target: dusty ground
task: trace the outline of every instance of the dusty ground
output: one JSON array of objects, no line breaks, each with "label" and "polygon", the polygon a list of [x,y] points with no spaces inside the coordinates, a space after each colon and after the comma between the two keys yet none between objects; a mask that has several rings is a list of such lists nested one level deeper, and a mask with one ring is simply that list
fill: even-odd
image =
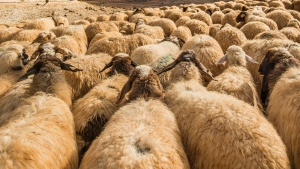
[{"label": "dusty ground", "polygon": [[50,16],[54,12],[68,18],[70,22],[75,21],[73,20],[83,19],[88,16],[97,16],[104,13],[110,14],[114,11],[119,11],[124,10],[120,8],[116,8],[99,6],[92,5],[85,2],[75,1],[71,1],[69,2],[50,2],[43,6],[44,2],[34,3],[0,3],[0,24],[7,24],[16,23],[25,20],[30,20]]}]

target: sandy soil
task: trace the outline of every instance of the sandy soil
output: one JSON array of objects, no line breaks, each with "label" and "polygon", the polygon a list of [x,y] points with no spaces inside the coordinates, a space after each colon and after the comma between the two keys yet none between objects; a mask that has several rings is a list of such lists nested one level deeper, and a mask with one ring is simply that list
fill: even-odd
[{"label": "sandy soil", "polygon": [[0,3],[0,24],[8,24],[17,23],[21,21],[27,20],[31,20],[45,17],[50,16],[54,11],[56,15],[57,14],[64,16],[68,18],[70,22],[75,21],[73,20],[83,19],[88,16],[97,16],[104,13],[108,14],[119,11],[125,10],[121,8],[110,7],[96,6],[85,2],[75,1],[70,2],[49,2],[44,6],[45,2],[25,3]]}]

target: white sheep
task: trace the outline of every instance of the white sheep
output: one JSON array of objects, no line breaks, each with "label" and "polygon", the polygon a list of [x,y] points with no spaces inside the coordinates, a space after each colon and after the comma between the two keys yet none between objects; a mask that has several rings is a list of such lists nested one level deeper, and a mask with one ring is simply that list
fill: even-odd
[{"label": "white sheep", "polygon": [[[295,59],[286,49],[282,48],[271,48],[267,53],[261,64],[259,69],[260,73],[264,75],[262,93],[262,100],[268,105],[267,109],[268,119],[274,126],[281,137],[287,148],[289,157],[291,164],[292,168],[300,168],[300,162],[299,153],[300,155],[299,141],[298,137],[300,133],[300,130],[298,126],[299,118],[298,114],[300,109],[299,105],[297,101],[300,97],[299,93],[300,81],[300,65],[299,60]],[[267,97],[270,93],[269,99],[267,102]]]},{"label": "white sheep", "polygon": [[121,106],[116,104],[116,99],[125,83],[126,83],[130,74],[133,70],[136,64],[129,58],[127,54],[118,54],[112,58],[111,62],[106,65],[101,71],[111,67],[111,69],[106,73],[108,78],[100,82],[85,95],[74,103],[72,107],[72,111],[74,115],[75,127],[77,135],[82,139],[82,145],[78,147],[80,155],[83,155],[94,139],[99,135],[107,121],[108,121],[113,114]]},{"label": "white sheep", "polygon": [[247,42],[247,39],[244,33],[240,30],[228,24],[227,24],[223,26],[220,31],[219,30],[215,36],[216,41],[219,43],[224,53],[225,51],[226,53],[227,48],[232,45],[235,45],[240,46],[246,42]]},{"label": "white sheep", "polygon": [[85,30],[88,41],[89,43],[92,39],[97,33],[104,32],[116,31],[119,32],[119,30],[117,26],[112,22],[107,21],[105,22],[97,22],[91,23],[91,24],[87,26]]},{"label": "white sheep", "polygon": [[[197,54],[197,58],[203,65],[209,69],[214,76],[216,76],[222,73],[225,68],[224,65],[215,65],[215,64],[220,58],[224,56],[224,54],[220,46],[217,41],[213,38],[207,35],[198,35],[191,38],[183,45],[182,50],[193,50]],[[203,80],[204,85],[207,85],[211,78],[206,78],[206,76],[203,77],[204,82]]]},{"label": "white sheep", "polygon": [[262,105],[261,107],[260,99],[256,90],[252,76],[246,67],[247,61],[252,62],[258,64],[254,59],[247,55],[245,53],[241,47],[233,45],[228,48],[225,55],[215,64],[221,64],[226,62],[227,68],[223,73],[216,77],[215,76],[216,81],[211,81],[207,87],[207,91],[216,91],[220,93],[231,95],[250,104],[251,105],[261,110],[262,110]]},{"label": "white sheep", "polygon": [[143,34],[137,33],[136,34],[124,36],[113,37],[102,39],[94,43],[90,46],[89,47],[87,51],[87,54],[91,54],[98,53],[100,52],[109,54],[113,56],[118,53],[125,53],[130,54],[132,53],[134,49],[138,48],[140,46],[151,44],[155,44],[156,42],[155,40],[148,36]]},{"label": "white sheep", "polygon": [[83,70],[79,72],[73,73],[66,71],[64,73],[66,77],[66,80],[68,83],[72,88],[72,100],[74,101],[83,96],[98,83],[105,78],[104,74],[99,72],[105,67],[105,64],[109,63],[111,59],[111,56],[103,53],[99,53],[97,54],[87,55],[71,59],[66,61],[66,63],[73,65]]},{"label": "white sheep", "polygon": [[180,26],[175,30],[174,30],[170,36],[174,36],[181,39],[186,42],[191,36],[192,38],[192,34],[189,28],[184,26]]},{"label": "white sheep", "polygon": [[177,28],[175,24],[172,20],[166,18],[162,18],[160,19],[159,19],[149,22],[148,25],[153,26],[157,26],[161,27],[164,31],[166,37],[169,37],[173,31]]},{"label": "white sheep", "polygon": [[192,169],[193,168],[222,168],[226,169],[239,168],[283,168],[290,169],[290,164],[286,152],[285,146],[273,127],[260,113],[257,109],[231,96],[226,95],[213,92],[209,92],[199,83],[196,85],[190,85],[187,80],[189,79],[190,73],[193,69],[201,68],[198,70],[203,71],[203,67],[199,66],[199,61],[196,61],[196,53],[189,51],[184,51],[177,60],[165,68],[162,72],[169,70],[173,68],[178,72],[177,76],[171,76],[182,80],[171,84],[166,90],[165,102],[175,115],[180,129],[182,133],[183,142]]},{"label": "white sheep", "polygon": [[139,18],[136,23],[136,24],[135,28],[134,33],[140,33],[148,36],[154,39],[163,39],[164,37],[164,31],[161,27],[157,26],[154,26],[146,25],[145,21],[141,18]]},{"label": "white sheep", "polygon": [[77,148],[76,144],[74,124],[72,114],[69,107],[71,103],[71,91],[62,74],[61,69],[72,71],[79,71],[79,69],[74,69],[71,65],[63,63],[61,60],[52,56],[48,57],[41,57],[32,68],[28,69],[25,75],[20,77],[19,81],[26,79],[29,75],[35,74],[31,83],[21,103],[16,109],[10,112],[6,112],[1,115],[1,124],[0,135],[1,143],[0,147],[1,151],[0,156],[1,162],[1,166],[5,168],[42,168],[46,167],[57,168],[76,168],[78,164]]},{"label": "white sheep", "polygon": [[128,82],[124,86],[118,101],[122,100],[126,93],[130,91],[129,97],[132,102],[122,107],[115,113],[107,124],[104,130],[96,140],[92,144],[90,148],[85,155],[80,166],[81,169],[92,168],[179,168],[189,168],[189,164],[183,149],[180,137],[180,133],[173,113],[160,101],[150,97],[156,97],[161,98],[163,94],[163,90],[159,82],[158,78],[149,66],[137,66],[129,78]]}]

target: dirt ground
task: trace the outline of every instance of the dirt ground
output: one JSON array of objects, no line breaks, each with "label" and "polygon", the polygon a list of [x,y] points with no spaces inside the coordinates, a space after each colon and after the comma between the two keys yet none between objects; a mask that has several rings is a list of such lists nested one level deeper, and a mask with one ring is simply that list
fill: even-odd
[{"label": "dirt ground", "polygon": [[25,3],[0,3],[0,24],[8,24],[17,23],[26,20],[31,20],[44,17],[51,16],[52,13],[58,14],[64,16],[68,18],[70,22],[90,16],[97,16],[104,13],[109,14],[115,11],[115,12],[120,11],[125,9],[112,7],[96,6],[85,2],[75,1],[71,1],[69,2],[50,2],[45,5],[44,6],[45,2]]}]

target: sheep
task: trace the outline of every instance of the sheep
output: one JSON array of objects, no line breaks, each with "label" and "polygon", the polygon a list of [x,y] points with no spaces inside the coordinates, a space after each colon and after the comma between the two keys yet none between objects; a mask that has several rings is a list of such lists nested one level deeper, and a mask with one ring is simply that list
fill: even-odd
[{"label": "sheep", "polygon": [[269,3],[269,7],[278,7],[285,8],[284,4],[280,1],[273,1]]},{"label": "sheep", "polygon": [[66,63],[73,65],[83,70],[79,72],[73,73],[66,71],[64,72],[66,79],[67,83],[72,87],[72,101],[74,101],[82,97],[91,89],[97,84],[105,78],[104,74],[100,72],[111,59],[111,56],[103,53],[96,53],[98,54],[87,55],[74,58],[67,60]]},{"label": "sheep", "polygon": [[139,14],[134,14],[129,18],[129,22],[134,23],[136,23],[139,18],[140,18],[144,19],[147,24],[151,22],[152,21],[159,19],[160,19],[159,17],[155,16],[147,16],[142,13],[137,13]]},{"label": "sheep", "polygon": [[[183,143],[188,157],[191,168],[247,168],[290,168],[285,146],[273,127],[260,113],[257,109],[231,96],[226,95],[214,92],[209,92],[200,84],[191,86],[187,81],[177,81],[177,83],[173,83],[166,89],[165,102],[175,115],[177,121],[182,134]],[[191,75],[186,73],[191,73],[191,68],[199,67],[202,72],[204,70],[196,64],[196,53],[189,51],[185,51],[178,56],[178,61],[171,64],[165,68],[162,72],[169,70],[173,68],[178,72],[177,76],[171,77],[186,79]]]},{"label": "sheep", "polygon": [[293,10],[291,9],[293,9],[293,5],[291,1],[287,0],[282,0],[282,2],[284,5],[285,9]]},{"label": "sheep", "polygon": [[228,48],[225,55],[215,64],[221,64],[225,62],[227,63],[227,69],[221,74],[214,78],[218,81],[212,81],[208,84],[207,89],[209,91],[215,91],[233,96],[248,103],[253,106],[261,110],[262,110],[262,106],[260,102],[260,99],[256,90],[252,76],[246,67],[246,62],[249,61],[258,64],[254,59],[247,55],[245,53],[241,47],[233,45]]},{"label": "sheep", "polygon": [[265,31],[258,34],[253,38],[254,40],[257,39],[264,39],[268,40],[277,39],[288,40],[288,39],[284,34],[277,30],[278,31],[272,30],[270,31]]},{"label": "sheep", "polygon": [[236,18],[239,14],[240,13],[239,9],[238,11],[232,11],[224,15],[224,18],[223,16],[221,24],[224,25],[227,23],[228,24],[229,24],[234,27],[237,25]]},{"label": "sheep", "polygon": [[87,49],[87,38],[84,29],[84,27],[80,25],[73,25],[63,30],[60,37],[52,39],[51,42],[52,43],[56,46],[60,48],[65,48],[71,51],[75,54],[79,56],[84,55]]},{"label": "sheep", "polygon": [[[197,54],[197,58],[203,65],[209,69],[214,76],[216,76],[222,73],[225,68],[224,65],[215,65],[215,64],[220,58],[224,56],[222,49],[218,43],[215,39],[207,35],[198,35],[191,38],[183,45],[182,50],[193,50]],[[211,79],[204,76],[203,78],[203,82],[205,86],[206,86]]]},{"label": "sheep", "polygon": [[192,35],[194,36],[198,34],[207,34],[208,36],[209,32],[209,26],[202,21],[200,21],[195,19],[191,19],[191,20],[187,22],[184,26],[188,27],[191,31]]},{"label": "sheep", "polygon": [[153,26],[158,26],[162,28],[163,29],[166,36],[167,37],[169,37],[173,31],[177,28],[175,24],[172,20],[164,18],[160,18],[162,19],[159,19],[149,22],[148,25]]},{"label": "sheep", "polygon": [[103,32],[96,34],[92,40],[90,41],[89,46],[93,46],[91,45],[99,40],[107,38],[118,37],[122,37],[123,35],[122,33],[114,31],[110,32]]},{"label": "sheep", "polygon": [[49,30],[52,32],[58,37],[60,37],[66,28],[67,27],[61,26],[57,26]]},{"label": "sheep", "polygon": [[55,27],[55,26],[59,26],[61,25],[65,26],[69,26],[69,22],[68,19],[60,16],[54,16],[50,17],[37,19],[27,24],[24,28],[27,29],[32,29],[45,30],[49,30]]},{"label": "sheep", "polygon": [[[284,47],[288,49],[294,57],[298,58],[300,60],[299,54],[300,46],[296,43],[293,42],[289,40],[279,39],[278,38],[271,40],[265,38],[263,39],[251,40],[241,46],[247,55],[253,57],[256,61],[260,63],[263,59],[269,49],[275,47]],[[246,66],[252,75],[255,83],[257,87],[257,91],[261,91],[261,85],[262,79],[257,70],[258,70],[259,66],[255,64],[250,63]]]},{"label": "sheep", "polygon": [[14,84],[17,83],[18,78],[26,72],[27,68],[26,66],[29,62],[29,57],[26,53],[26,52],[25,48],[20,45],[12,45],[6,49],[0,56],[0,64],[1,62],[0,71],[0,84],[1,82],[0,91],[0,98],[11,89]]},{"label": "sheep", "polygon": [[120,32],[125,35],[133,34],[134,30],[136,26],[136,24],[135,23],[131,23],[127,21],[114,21],[114,25],[115,23],[118,28],[119,28],[119,32]]},{"label": "sheep", "polygon": [[71,25],[82,25],[86,28],[89,24],[90,26],[90,22],[86,20],[76,20],[72,22],[71,21]]},{"label": "sheep", "polygon": [[[123,99],[126,93],[130,91],[129,95],[130,103],[122,107],[113,115],[103,131],[98,138],[94,141],[89,149],[84,156],[80,167],[81,169],[102,167],[103,168],[189,168],[189,164],[182,145],[180,137],[180,133],[173,113],[159,100],[154,98],[161,98],[163,95],[163,90],[155,73],[148,66],[140,65],[134,70],[122,90],[118,102]],[[120,155],[115,153],[120,151]]]},{"label": "sheep", "polygon": [[0,44],[6,41],[12,40],[12,37],[20,31],[22,30],[20,28],[12,27],[7,27],[9,28],[5,28],[1,30],[0,31]]},{"label": "sheep", "polygon": [[273,19],[271,20],[275,21],[277,25],[279,30],[280,30],[285,27],[286,27],[288,23],[292,18],[293,20],[293,16],[287,11],[281,10],[275,10],[271,12],[266,15],[266,18]]},{"label": "sheep", "polygon": [[183,40],[183,41],[187,41],[191,36],[192,38],[192,34],[190,30],[190,29],[184,26],[180,26],[175,30],[174,30],[170,36],[174,36]]},{"label": "sheep", "polygon": [[215,11],[217,12],[212,13],[211,17],[213,25],[214,24],[221,24],[222,22],[222,20],[225,15],[220,11]]},{"label": "sheep", "polygon": [[98,52],[106,53],[112,55],[114,55],[118,53],[126,53],[130,55],[134,49],[138,48],[137,47],[149,44],[154,44],[156,43],[154,39],[153,39],[148,36],[138,33],[135,34],[126,36],[118,37],[114,37],[102,39],[94,43],[90,46],[89,47],[87,51],[87,54],[100,53]]},{"label": "sheep", "polygon": [[96,17],[98,16],[87,16],[89,17],[85,17],[84,19],[90,21],[88,22],[92,23],[96,22],[98,18]]},{"label": "sheep", "polygon": [[106,32],[115,31],[119,32],[119,29],[118,28],[114,23],[110,22],[95,22],[93,23],[92,23],[88,26],[87,26],[85,30],[87,38],[88,38],[88,42],[90,42],[94,36],[98,33],[102,32]]},{"label": "sheep", "polygon": [[250,12],[246,11],[242,11],[236,18],[236,22],[242,22],[246,23],[254,21],[258,21],[263,23],[267,25],[271,30],[278,30],[278,26],[277,26],[276,22],[271,19],[262,17],[255,15],[254,11]]},{"label": "sheep", "polygon": [[[271,48],[267,53],[261,64],[259,69],[260,73],[264,75],[263,85],[262,96],[264,96],[263,101],[268,104],[267,109],[268,119],[274,126],[281,137],[287,148],[288,153],[292,168],[299,168],[300,164],[299,157],[299,139],[297,139],[299,134],[299,129],[298,125],[299,117],[297,115],[299,108],[299,104],[296,103],[297,99],[299,99],[299,93],[297,89],[299,88],[299,67],[300,65],[299,60],[295,59],[286,49],[280,48]],[[270,94],[268,103],[265,98],[268,96],[268,92]]]},{"label": "sheep", "polygon": [[12,40],[21,41],[26,41],[33,42],[33,40],[35,40],[38,35],[43,31],[40,30],[21,30],[12,37]]},{"label": "sheep", "polygon": [[175,59],[176,56],[179,51],[184,43],[184,41],[178,38],[174,37],[168,37],[170,38],[166,38],[163,40],[158,44],[153,44],[141,46],[135,49],[132,53],[130,57],[133,61],[139,65],[145,64],[149,64],[158,59],[164,56],[170,56]]},{"label": "sheep", "polygon": [[218,24],[212,24],[209,28],[209,35],[214,38],[218,31],[220,31],[223,26],[224,25]]},{"label": "sheep", "polygon": [[201,21],[203,21],[206,25],[211,26],[209,25],[213,24],[212,19],[210,16],[210,15],[203,11],[200,11],[194,14],[191,14],[190,17],[191,19],[195,19]]},{"label": "sheep", "polygon": [[84,154],[89,147],[93,140],[99,135],[107,121],[110,119],[113,114],[120,106],[120,104],[115,104],[115,100],[119,94],[122,88],[127,81],[130,74],[133,70],[136,65],[128,56],[127,54],[118,54],[112,58],[111,62],[107,64],[108,65],[103,68],[102,72],[106,69],[111,67],[110,71],[106,73],[108,78],[100,82],[83,97],[77,100],[73,105],[72,110],[74,117],[76,133],[83,140],[82,147],[79,147],[80,156]]},{"label": "sheep", "polygon": [[169,19],[173,21],[174,23],[179,19],[185,15],[181,12],[183,11],[177,10],[175,10],[171,12],[167,17]]},{"label": "sheep", "polygon": [[184,26],[187,22],[191,20],[189,16],[184,16],[180,18],[175,22],[175,24],[178,28],[180,26]]},{"label": "sheep", "polygon": [[293,27],[299,29],[300,29],[300,21],[297,20],[297,19],[294,19],[290,20],[287,26],[288,27]]},{"label": "sheep", "polygon": [[154,39],[163,39],[164,37],[164,31],[161,27],[157,26],[152,26],[146,25],[145,20],[141,18],[140,17],[137,21],[135,28],[134,33],[140,33],[148,36]]},{"label": "sheep", "polygon": [[98,22],[109,21],[110,17],[111,16],[104,14],[102,14],[98,16],[96,21]]},{"label": "sheep", "polygon": [[226,51],[229,46],[234,45],[240,46],[247,41],[247,39],[243,32],[240,30],[228,24],[226,24],[220,31],[219,30],[215,36],[216,41],[219,43],[224,53]]},{"label": "sheep", "polygon": [[293,17],[295,19],[299,21],[300,19],[300,12],[293,10],[288,10]]},{"label": "sheep", "polygon": [[[109,19],[109,21],[127,21],[128,19],[128,15],[127,15],[124,13],[115,13],[111,15]],[[98,21],[98,18],[97,19]]]},{"label": "sheep", "polygon": [[291,27],[286,27],[280,30],[280,32],[284,34],[287,38],[295,42],[298,42],[299,44],[300,40],[300,32],[297,28]]},{"label": "sheep", "polygon": [[[49,167],[54,168],[76,168],[78,164],[77,148],[76,144],[74,124],[72,114],[70,110],[70,90],[61,72],[61,69],[72,71],[80,71],[79,69],[75,69],[70,65],[63,63],[60,59],[47,56],[38,60],[33,67],[28,70],[26,74],[21,77],[18,81],[22,81],[30,75],[35,74],[31,83],[25,95],[29,96],[22,102],[20,106],[13,111],[2,114],[1,119],[2,120],[0,133],[1,145],[0,145],[2,152],[0,156],[1,162],[1,166],[5,168],[45,168]],[[31,140],[30,142],[25,140]]]},{"label": "sheep", "polygon": [[247,22],[243,27],[242,26],[240,30],[243,32],[247,39],[252,39],[258,34],[265,31],[270,31],[270,28],[265,24],[261,22],[257,21]]}]

